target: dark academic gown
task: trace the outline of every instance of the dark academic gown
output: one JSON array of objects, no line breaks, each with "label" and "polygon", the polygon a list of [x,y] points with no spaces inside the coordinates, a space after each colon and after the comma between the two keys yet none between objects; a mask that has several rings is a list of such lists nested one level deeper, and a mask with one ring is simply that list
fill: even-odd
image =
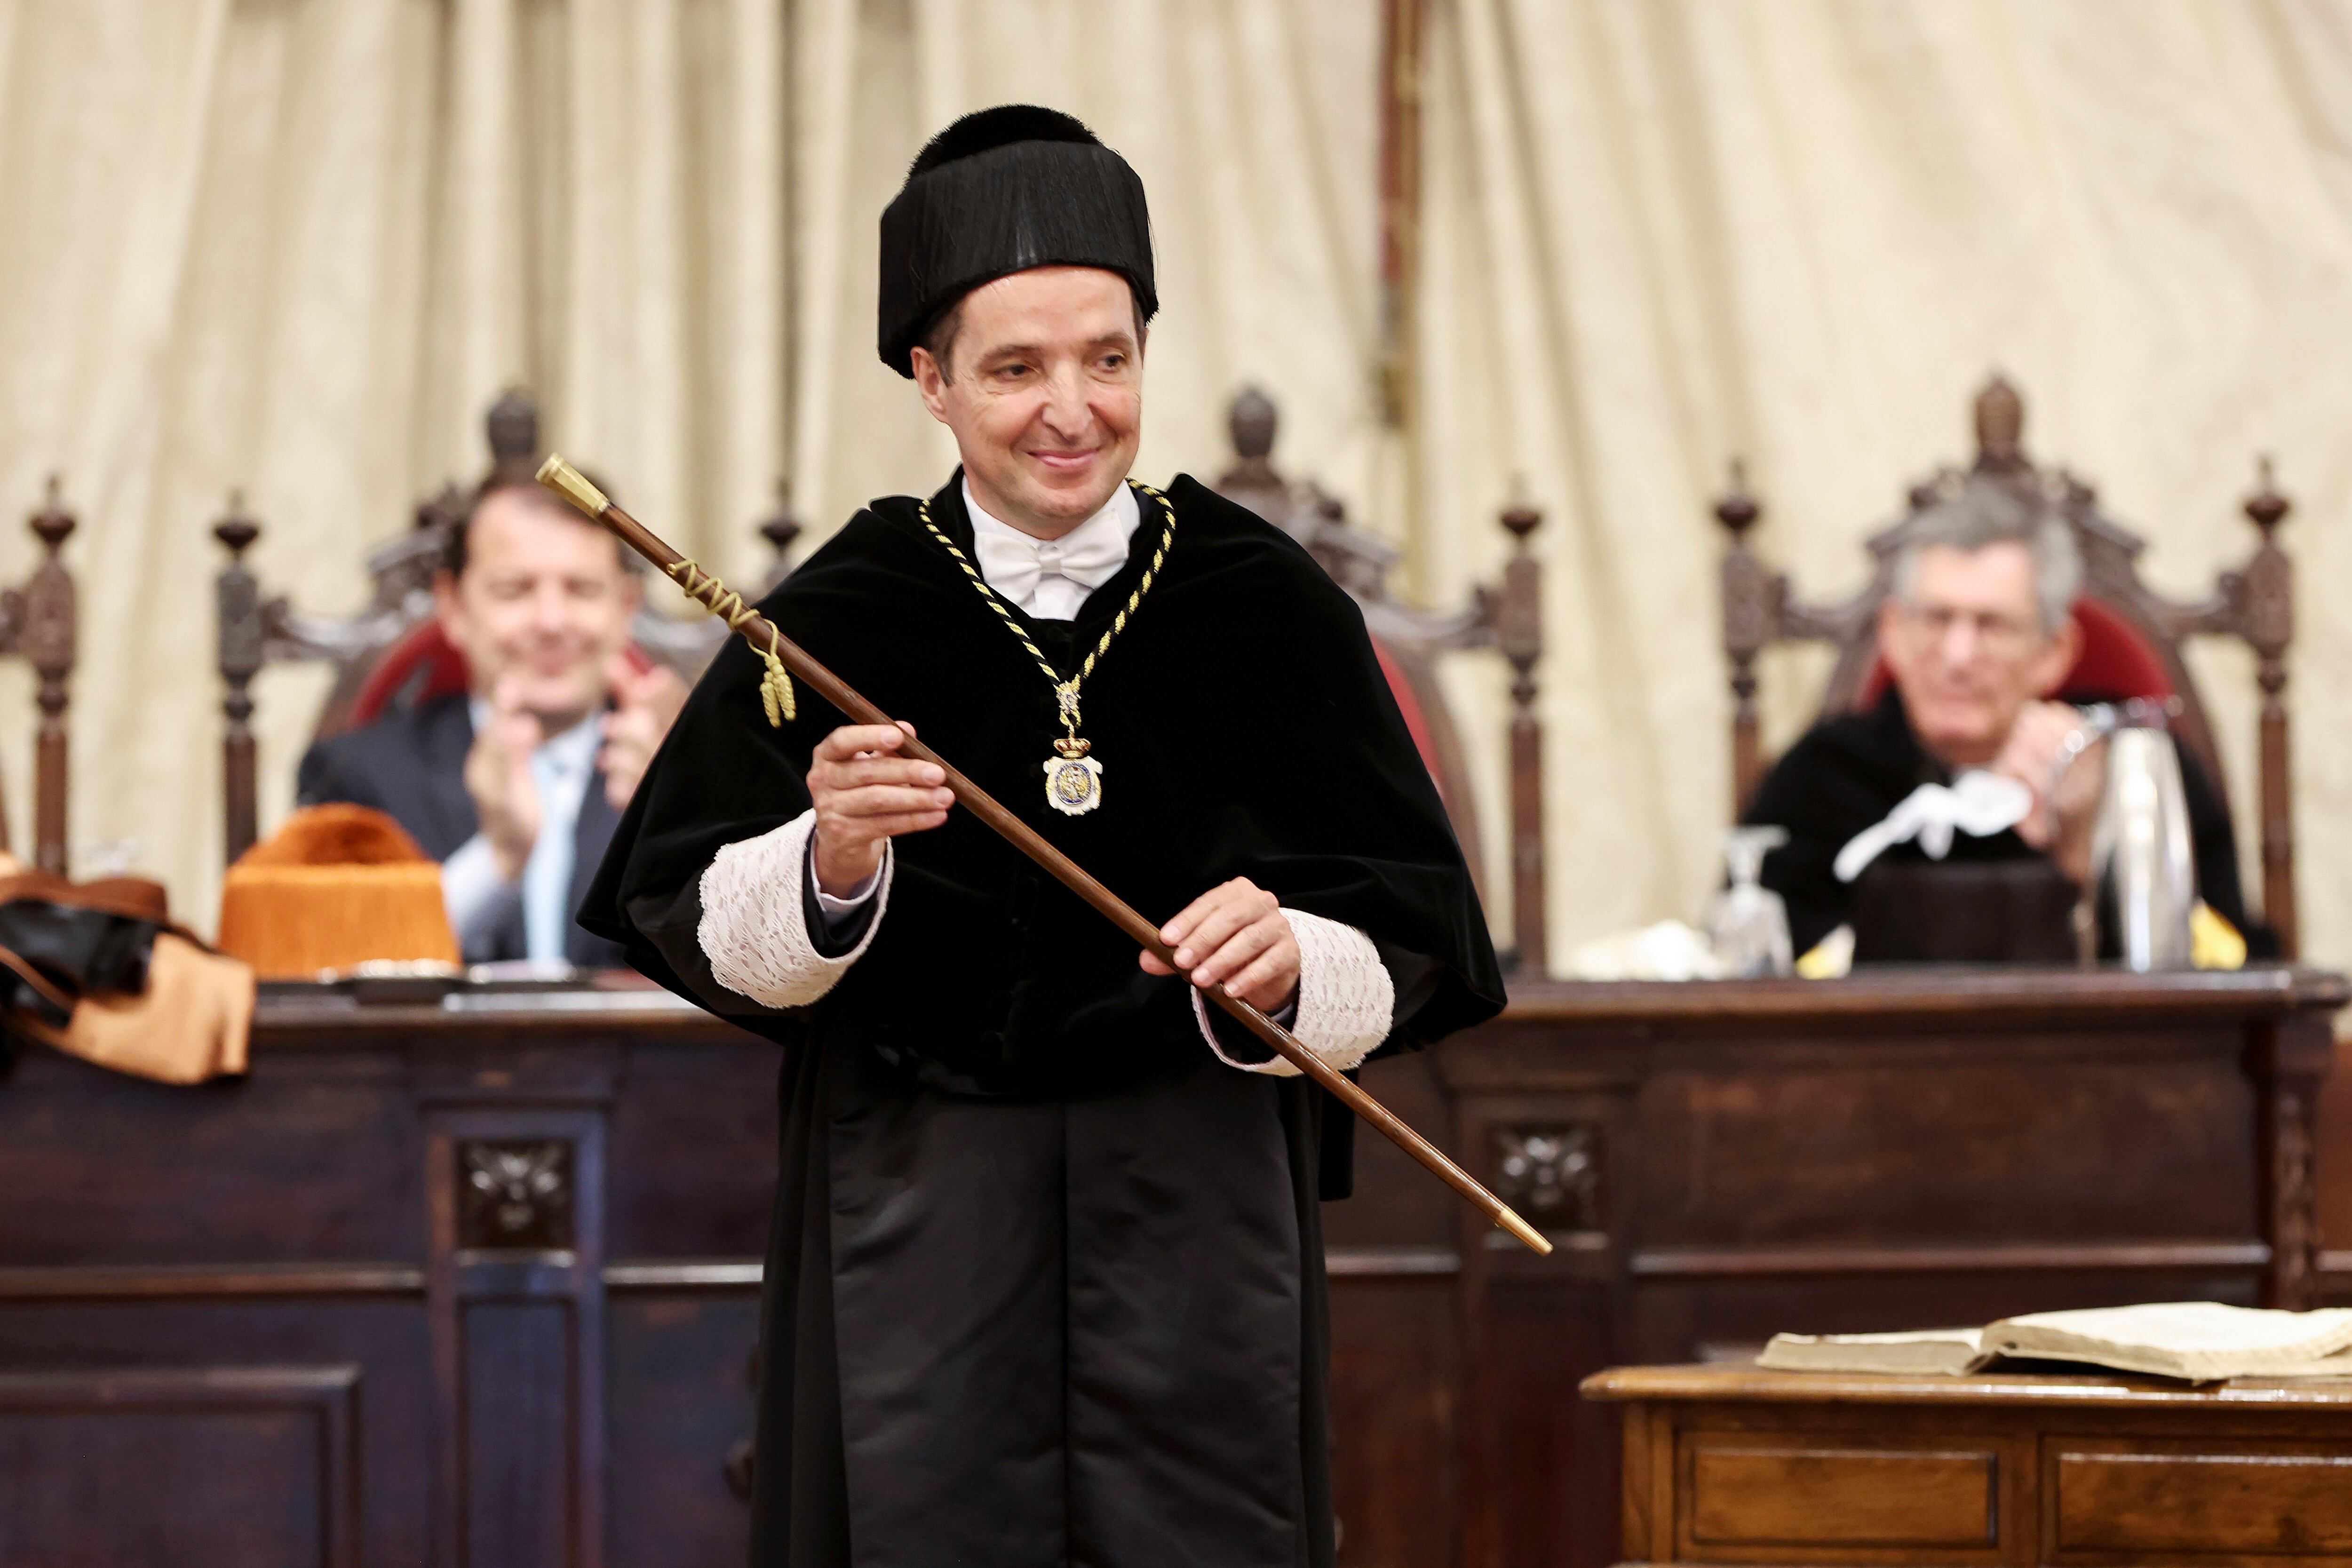
[{"label": "dark academic gown", "polygon": [[[1919,746],[1898,691],[1891,686],[1873,710],[1833,717],[1818,723],[1787,752],[1761,783],[1743,821],[1788,828],[1790,842],[1766,857],[1760,879],[1787,903],[1794,949],[1802,954],[1849,917],[1854,888],[1838,880],[1832,867],[1839,851],[1855,836],[1878,823],[1922,784],[1951,784],[1953,773]],[[2179,752],[2200,896],[2242,934],[2259,956],[2276,945],[2266,929],[2249,926],[2241,894],[2232,827],[2220,795],[2191,754]],[[1960,862],[2032,859],[2041,855],[2012,829],[1988,837],[1955,834],[1948,858]],[[1915,841],[1890,847],[1882,858],[1891,862],[1925,862],[1927,856]]]},{"label": "dark academic gown", "polygon": [[[457,693],[387,714],[367,726],[317,742],[304,754],[298,775],[298,800],[303,805],[350,803],[385,811],[436,860],[446,860],[478,831],[478,814],[463,780],[464,765],[474,739],[467,697]],[[583,795],[574,826],[574,858],[569,902],[577,910],[609,843],[619,815],[605,797],[601,773]],[[618,946],[573,924],[566,932],[565,958],[583,968],[610,968],[623,962]],[[527,956],[520,907],[504,928],[493,933],[491,951],[468,957],[505,961]]]},{"label": "dark academic gown", "polygon": [[[1334,1562],[1327,1431],[1328,1336],[1318,1197],[1344,1185],[1347,1116],[1305,1080],[1244,1074],[1215,1060],[1201,1037],[1183,982],[1144,974],[1132,942],[968,815],[896,842],[896,876],[872,945],[819,1004],[786,1013],[763,1009],[716,984],[697,941],[699,877],[719,847],[776,828],[805,811],[811,746],[844,720],[803,686],[797,719],[772,729],[757,697],[761,663],[736,643],[701,680],[623,820],[582,917],[663,984],[783,1044],[781,1173],[766,1271],[752,1560],[758,1568],[1327,1567]],[[1392,1049],[1425,1042],[1496,1012],[1504,994],[1469,876],[1352,604],[1287,536],[1186,478],[1169,489],[1180,522],[1160,580],[1084,687],[1084,731],[1104,768],[1104,805],[1075,819],[1046,807],[1042,766],[1059,731],[1051,685],[902,497],[863,510],[761,606],[781,627],[1149,916],[1163,919],[1224,879],[1245,874],[1297,907],[1372,932],[1398,987]],[[1162,531],[1160,506],[1146,496],[1129,561],[1068,623],[1024,623],[1066,674],[1126,605]],[[933,519],[971,552],[959,475],[930,501]]]}]

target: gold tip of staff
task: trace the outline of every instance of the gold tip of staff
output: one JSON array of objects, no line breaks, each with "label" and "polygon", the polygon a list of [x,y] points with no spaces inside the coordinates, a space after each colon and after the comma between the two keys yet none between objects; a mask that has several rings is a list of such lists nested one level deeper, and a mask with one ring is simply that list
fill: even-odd
[{"label": "gold tip of staff", "polygon": [[1551,1243],[1514,1211],[1505,1206],[1496,1216],[1496,1225],[1540,1256],[1549,1256],[1555,1250]]},{"label": "gold tip of staff", "polygon": [[537,480],[560,494],[592,519],[599,518],[610,504],[609,500],[574,467],[559,454],[551,453],[537,471]]}]

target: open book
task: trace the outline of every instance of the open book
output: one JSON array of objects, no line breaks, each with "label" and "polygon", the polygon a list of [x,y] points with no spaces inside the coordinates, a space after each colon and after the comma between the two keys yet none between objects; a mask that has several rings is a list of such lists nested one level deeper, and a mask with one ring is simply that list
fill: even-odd
[{"label": "open book", "polygon": [[1778,1370],[1958,1374],[1979,1371],[2003,1358],[2067,1361],[2201,1382],[2237,1377],[2352,1376],[2352,1308],[2295,1312],[2238,1308],[2210,1301],[2035,1313],[2007,1319],[1983,1328],[1846,1335],[1776,1335],[1758,1358],[1759,1365]]}]

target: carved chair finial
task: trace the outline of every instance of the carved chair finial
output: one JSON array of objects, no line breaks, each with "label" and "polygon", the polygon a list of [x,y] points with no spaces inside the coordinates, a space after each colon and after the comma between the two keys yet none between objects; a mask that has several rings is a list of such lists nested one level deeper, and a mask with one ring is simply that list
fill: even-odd
[{"label": "carved chair finial", "polygon": [[1235,396],[1229,409],[1229,434],[1236,457],[1246,462],[1269,459],[1278,429],[1278,412],[1272,399],[1255,384],[1244,387]]},{"label": "carved chair finial", "polygon": [[1735,457],[1729,460],[1727,489],[1715,504],[1713,510],[1717,519],[1732,535],[1736,543],[1743,543],[1748,531],[1759,520],[1762,509],[1749,491],[1744,459]]},{"label": "carved chair finial", "polygon": [[2004,470],[2022,467],[2026,463],[2021,440],[2024,416],[2021,393],[2002,374],[1996,370],[1979,393],[1974,402],[1974,421],[1979,449],[1976,467],[1985,469]]},{"label": "carved chair finial", "polygon": [[2292,509],[2291,503],[2275,488],[2273,464],[2270,455],[2263,454],[2257,460],[2257,489],[2242,503],[2242,510],[2261,532],[2266,544],[2273,542],[2274,531]]},{"label": "carved chair finial", "polygon": [[1523,475],[1515,477],[1511,490],[1512,500],[1500,513],[1500,522],[1513,536],[1520,551],[1524,552],[1528,537],[1542,521],[1542,514],[1529,500]]},{"label": "carved chair finial", "polygon": [[259,524],[246,513],[242,489],[233,489],[229,494],[225,513],[215,524],[212,531],[215,536],[230,552],[233,562],[241,564],[244,552],[257,541],[261,530]]},{"label": "carved chair finial", "polygon": [[789,478],[780,475],[775,481],[776,510],[757,525],[757,531],[770,545],[770,559],[759,584],[761,597],[782,583],[794,568],[791,554],[796,541],[805,530],[792,504],[792,484]]},{"label": "carved chair finial", "polygon": [[792,501],[792,483],[789,478],[781,476],[775,480],[776,510],[758,525],[758,531],[768,542],[779,562],[786,559],[794,542],[804,530],[793,509]]},{"label": "carved chair finial", "polygon": [[76,530],[78,520],[63,507],[60,476],[52,472],[47,479],[43,508],[28,520],[29,530],[43,542],[47,556],[53,560],[58,556],[63,543]]},{"label": "carved chair finial", "polygon": [[502,475],[520,470],[527,473],[535,468],[540,444],[540,411],[534,400],[520,386],[510,386],[488,410],[484,423],[494,472]]}]

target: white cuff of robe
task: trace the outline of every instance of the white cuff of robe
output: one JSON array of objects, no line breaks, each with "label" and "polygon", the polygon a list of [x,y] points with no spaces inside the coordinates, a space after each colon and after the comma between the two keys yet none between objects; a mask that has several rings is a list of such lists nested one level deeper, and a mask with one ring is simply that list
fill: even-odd
[{"label": "white cuff of robe", "polygon": [[721,847],[701,878],[698,943],[719,984],[763,1006],[780,1009],[809,1005],[823,997],[871,944],[886,911],[896,860],[887,842],[875,891],[876,906],[864,935],[848,952],[831,958],[818,953],[806,925],[804,895],[814,814],[813,809],[763,836]]},{"label": "white cuff of robe", "polygon": [[[1387,1037],[1392,1026],[1394,985],[1370,938],[1360,929],[1299,910],[1285,910],[1283,913],[1301,954],[1295,1018],[1289,1031],[1321,1060],[1341,1072],[1358,1067]],[[1244,1071],[1281,1077],[1302,1076],[1299,1068],[1278,1056],[1260,1063],[1238,1062],[1225,1053],[1213,1027],[1206,994],[1195,987],[1192,999],[1201,1030],[1219,1060]]]}]

